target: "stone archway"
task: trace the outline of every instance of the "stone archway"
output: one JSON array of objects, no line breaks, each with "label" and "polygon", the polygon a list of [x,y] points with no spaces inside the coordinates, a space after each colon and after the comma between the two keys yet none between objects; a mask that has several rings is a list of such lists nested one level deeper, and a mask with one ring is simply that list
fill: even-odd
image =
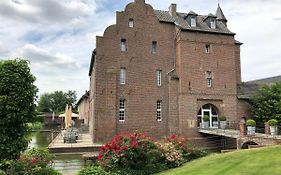
[{"label": "stone archway", "polygon": [[253,141],[247,141],[243,143],[241,147],[241,149],[247,149],[250,147],[248,146],[255,145],[259,145],[259,144]]},{"label": "stone archway", "polygon": [[219,112],[218,108],[214,105],[210,103],[208,103],[204,105],[200,107],[200,108],[197,114],[197,126],[200,127],[202,126],[203,122],[203,116],[209,116],[209,127],[212,128],[218,128],[218,124],[219,120],[218,117]]}]

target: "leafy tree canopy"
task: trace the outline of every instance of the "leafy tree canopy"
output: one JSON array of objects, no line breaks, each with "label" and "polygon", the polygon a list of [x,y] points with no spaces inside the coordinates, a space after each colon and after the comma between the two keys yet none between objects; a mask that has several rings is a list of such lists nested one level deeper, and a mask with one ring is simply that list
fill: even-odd
[{"label": "leafy tree canopy", "polygon": [[279,83],[274,84],[276,85],[269,86],[265,86],[259,89],[256,94],[251,100],[252,104],[252,111],[253,113],[257,118],[258,119],[262,121],[267,121],[270,119],[278,119],[280,122],[281,116],[281,82]]},{"label": "leafy tree canopy", "polygon": [[31,73],[27,61],[18,59],[14,60],[1,60],[0,63],[0,160],[5,159],[11,159],[15,158],[23,151],[27,148],[28,144],[28,137],[27,139],[28,130],[27,123],[33,121],[35,117],[35,107],[34,103],[36,99],[37,88],[34,84],[35,78]]},{"label": "leafy tree canopy", "polygon": [[[53,112],[53,111],[57,113],[64,111],[65,109],[66,104],[68,104],[72,105],[73,108],[74,106],[77,98],[76,91],[69,91],[65,93],[66,92],[60,91],[55,91],[51,93],[45,93],[42,95],[41,96],[38,103],[38,111],[41,112]],[[76,110],[74,109],[73,109],[74,111]]]}]

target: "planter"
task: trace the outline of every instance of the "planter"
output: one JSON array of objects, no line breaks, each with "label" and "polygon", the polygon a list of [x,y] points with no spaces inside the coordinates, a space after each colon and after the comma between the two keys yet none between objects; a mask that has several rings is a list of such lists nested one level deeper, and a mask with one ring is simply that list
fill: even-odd
[{"label": "planter", "polygon": [[247,126],[247,135],[255,135],[255,130],[256,130],[255,126]]},{"label": "planter", "polygon": [[220,121],[220,127],[221,129],[225,129],[227,124],[226,121]]},{"label": "planter", "polygon": [[209,121],[204,121],[203,124],[203,128],[208,129],[209,127]]},{"label": "planter", "polygon": [[270,134],[273,135],[277,135],[278,130],[277,126],[270,126]]}]

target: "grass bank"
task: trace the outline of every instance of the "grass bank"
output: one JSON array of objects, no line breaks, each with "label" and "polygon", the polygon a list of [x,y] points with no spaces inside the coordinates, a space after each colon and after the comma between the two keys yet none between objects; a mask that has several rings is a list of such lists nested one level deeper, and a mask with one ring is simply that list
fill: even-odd
[{"label": "grass bank", "polygon": [[241,150],[229,153],[221,154],[215,154],[199,159],[193,161],[186,164],[179,168],[174,169],[158,174],[161,175],[267,175],[265,174],[272,175],[281,175],[281,146],[276,146],[272,147],[263,148],[248,150]]}]

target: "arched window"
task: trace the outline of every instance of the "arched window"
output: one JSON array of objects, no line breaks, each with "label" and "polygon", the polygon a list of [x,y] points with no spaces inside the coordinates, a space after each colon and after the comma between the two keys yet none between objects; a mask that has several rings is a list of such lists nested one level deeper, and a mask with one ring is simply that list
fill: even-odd
[{"label": "arched window", "polygon": [[197,117],[198,127],[202,128],[203,126],[203,116],[208,116],[209,118],[209,127],[212,128],[218,128],[218,111],[216,107],[214,105],[210,104],[207,104],[203,105],[200,109],[197,114]]}]

